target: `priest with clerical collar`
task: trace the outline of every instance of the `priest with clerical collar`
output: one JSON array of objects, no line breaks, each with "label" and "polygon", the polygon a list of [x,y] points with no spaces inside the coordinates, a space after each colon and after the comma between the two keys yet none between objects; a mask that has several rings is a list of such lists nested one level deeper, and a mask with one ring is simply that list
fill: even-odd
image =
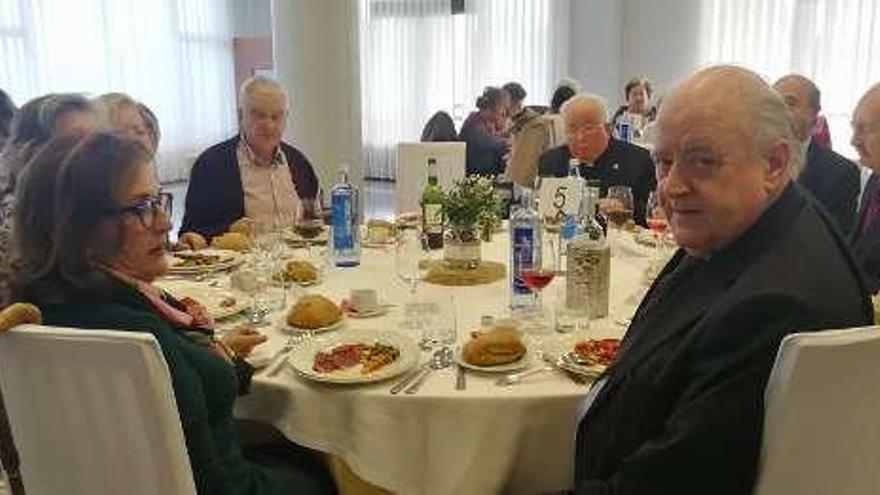
[{"label": "priest with clerical collar", "polygon": [[628,186],[632,190],[634,205],[634,220],[641,225],[645,225],[645,207],[649,194],[656,186],[653,163],[649,153],[646,149],[612,137],[608,129],[606,103],[600,96],[584,93],[570,98],[561,108],[568,144],[545,151],[540,157],[538,174],[543,177],[563,177],[569,175],[569,164],[572,158],[580,161],[580,175],[588,180],[598,180],[600,184],[600,196],[604,196],[610,186]]}]

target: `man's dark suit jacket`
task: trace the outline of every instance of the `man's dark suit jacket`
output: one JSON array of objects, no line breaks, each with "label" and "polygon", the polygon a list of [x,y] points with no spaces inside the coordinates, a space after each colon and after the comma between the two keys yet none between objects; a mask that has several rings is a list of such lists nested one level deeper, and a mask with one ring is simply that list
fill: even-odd
[{"label": "man's dark suit jacket", "polygon": [[[649,152],[643,148],[611,137],[609,143],[604,153],[597,158],[591,168],[583,164],[580,166],[581,176],[589,180],[601,180],[600,195],[605,197],[608,187],[619,185],[629,186],[633,194],[634,208],[633,217],[638,225],[646,226],[645,211],[647,200],[650,193],[656,186],[654,166]],[[546,151],[540,156],[538,174],[543,177],[568,177],[571,152],[566,144]]]},{"label": "man's dark suit jacket", "polygon": [[841,231],[846,235],[850,233],[856,218],[856,210],[860,187],[860,173],[857,165],[831,150],[811,141],[807,149],[805,165],[797,181],[808,190],[828,212],[836,222]]},{"label": "man's dark suit jacket", "polygon": [[[764,389],[781,339],[788,333],[871,324],[873,311],[856,263],[836,229],[830,227],[831,220],[820,212],[791,184],[750,229],[725,249],[700,262],[680,250],[667,265],[642,302],[623,341],[617,362],[607,371],[605,383],[580,424],[577,438],[576,493],[580,495],[641,495],[664,494],[691,495],[750,495],[755,480],[762,426]],[[680,264],[692,267],[688,275],[670,276]],[[664,290],[674,277],[680,280]]]},{"label": "man's dark suit jacket", "polygon": [[850,238],[851,248],[861,267],[870,292],[875,294],[880,288],[880,218],[875,219],[872,225],[868,226],[867,230],[863,233],[866,209],[872,195],[877,194],[877,190],[880,186],[880,175],[872,173],[866,185],[858,218]]},{"label": "man's dark suit jacket", "polygon": [[[240,137],[235,137],[210,147],[199,156],[192,167],[185,205],[185,211],[180,233],[196,232],[209,239],[214,236],[226,232],[232,223],[244,216],[244,196],[237,154]],[[316,198],[318,190],[318,181],[312,166],[304,155],[294,147],[282,142],[280,145],[286,159],[299,198]]]}]

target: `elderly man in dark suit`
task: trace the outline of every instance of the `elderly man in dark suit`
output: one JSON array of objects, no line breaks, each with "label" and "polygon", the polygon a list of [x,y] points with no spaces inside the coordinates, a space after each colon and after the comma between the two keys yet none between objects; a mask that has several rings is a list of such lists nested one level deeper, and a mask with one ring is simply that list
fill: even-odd
[{"label": "elderly man in dark suit", "polygon": [[194,247],[205,245],[205,240],[227,231],[233,223],[246,217],[259,228],[267,230],[292,226],[302,214],[304,204],[313,209],[319,186],[314,170],[305,156],[296,148],[281,141],[288,117],[288,97],[283,87],[276,80],[256,75],[243,83],[239,95],[239,113],[240,133],[234,137],[210,147],[199,156],[192,167],[179,242]]},{"label": "elderly man in dark suit", "polygon": [[569,175],[571,159],[577,160],[580,175],[586,180],[600,180],[600,195],[604,196],[610,186],[630,186],[633,196],[633,218],[639,224],[645,226],[645,209],[648,196],[655,186],[654,169],[649,152],[643,148],[612,137],[608,131],[606,104],[600,96],[585,93],[574,96],[563,104],[561,111],[566,130],[567,144],[546,151],[539,157],[538,174],[543,177],[563,177]]},{"label": "elderly man in dark suit", "polygon": [[812,136],[821,106],[821,94],[818,88],[810,79],[798,74],[789,74],[776,81],[773,86],[784,98],[794,129],[796,139],[801,143],[806,156],[802,167],[793,170],[797,182],[807,189],[829,213],[845,235],[849,235],[856,216],[856,209],[860,187],[860,175],[858,166],[847,159],[813,140]]},{"label": "elderly man in dark suit", "polygon": [[861,206],[851,240],[852,248],[864,271],[871,292],[876,293],[880,287],[880,174],[880,122],[880,84],[876,84],[862,96],[853,114],[851,143],[860,156],[861,165],[872,170],[862,197]]},{"label": "elderly man in dark suit", "polygon": [[746,495],[752,493],[761,439],[764,389],[781,339],[788,333],[870,324],[873,311],[855,262],[835,227],[791,182],[791,168],[800,156],[783,100],[758,75],[741,68],[718,66],[703,70],[679,84],[660,109],[654,150],[660,199],[680,248],[658,277],[638,309],[624,339],[617,360],[593,386],[588,396],[577,439],[576,493],[582,495],[698,495]]}]

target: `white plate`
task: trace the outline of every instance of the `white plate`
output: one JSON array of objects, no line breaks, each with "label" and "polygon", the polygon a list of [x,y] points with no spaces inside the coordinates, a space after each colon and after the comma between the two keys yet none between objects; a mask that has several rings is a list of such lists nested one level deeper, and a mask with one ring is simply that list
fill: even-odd
[{"label": "white plate", "polygon": [[[240,253],[228,250],[206,249],[194,252],[198,254],[213,255],[217,255],[221,257],[220,262],[208,265],[192,266],[175,266],[175,263],[181,262],[180,258],[175,257],[175,253],[169,253],[165,255],[168,263],[168,274],[198,274],[211,271],[224,270],[241,264],[244,260]],[[181,253],[195,253],[192,251],[185,251]]]},{"label": "white plate", "polygon": [[380,304],[377,308],[371,311],[363,312],[359,312],[352,310],[346,312],[346,315],[352,318],[363,319],[377,317],[387,314],[389,310],[389,306]]},{"label": "white plate", "polygon": [[[549,338],[545,339],[542,349],[545,357],[550,360],[556,360],[564,354],[574,350],[575,346],[578,342],[590,339],[602,339],[594,334],[588,335],[577,332],[567,334],[562,334],[555,338]],[[582,365],[572,363],[565,365],[575,372],[585,374],[599,374],[603,372],[606,367],[602,365]]]},{"label": "white plate", "polygon": [[462,358],[461,352],[461,348],[456,348],[455,355],[456,362],[465,368],[472,370],[489,373],[500,373],[514,371],[526,368],[531,364],[532,358],[532,354],[528,345],[526,348],[526,352],[519,360],[505,364],[493,366],[480,366],[468,363]]},{"label": "white plate", "polygon": [[[289,364],[300,374],[305,377],[316,381],[341,384],[355,384],[366,383],[384,380],[397,376],[407,371],[417,364],[420,354],[419,350],[415,342],[408,337],[396,332],[387,331],[359,330],[360,331],[341,332],[312,339],[298,346],[291,354],[288,359]],[[377,342],[394,346],[401,352],[398,358],[393,362],[372,373],[365,375],[361,373],[361,367],[357,366],[344,370],[340,370],[328,373],[317,372],[313,369],[314,357],[318,352],[329,350],[338,345],[359,343],[372,344]]]},{"label": "white plate", "polygon": [[[159,279],[154,284],[179,299],[188,297],[202,304],[214,320],[220,320],[234,316],[247,308],[247,301],[245,296],[236,294],[230,291],[189,280],[171,280]],[[229,306],[224,306],[220,303],[230,298],[234,299],[235,303]]]},{"label": "white plate", "polygon": [[288,324],[287,321],[286,315],[278,321],[276,327],[286,334],[298,334],[310,331],[313,333],[322,333],[339,329],[345,325],[346,321],[346,317],[344,313],[340,320],[333,324],[328,326],[311,329],[296,327]]},{"label": "white plate", "polygon": [[316,236],[311,238],[306,238],[294,231],[290,230],[285,230],[283,233],[283,237],[284,241],[293,246],[305,246],[308,244],[327,244],[329,241],[329,229],[325,228]]}]

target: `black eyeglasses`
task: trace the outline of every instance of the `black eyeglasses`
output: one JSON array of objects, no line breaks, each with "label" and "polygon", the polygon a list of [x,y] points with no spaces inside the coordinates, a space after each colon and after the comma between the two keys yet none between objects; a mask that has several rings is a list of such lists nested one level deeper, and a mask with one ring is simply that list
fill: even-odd
[{"label": "black eyeglasses", "polygon": [[155,196],[144,198],[131,205],[108,210],[107,209],[106,214],[112,216],[120,216],[128,214],[136,216],[139,220],[143,227],[148,229],[154,226],[156,216],[160,211],[171,217],[172,197],[171,193],[163,192]]}]

